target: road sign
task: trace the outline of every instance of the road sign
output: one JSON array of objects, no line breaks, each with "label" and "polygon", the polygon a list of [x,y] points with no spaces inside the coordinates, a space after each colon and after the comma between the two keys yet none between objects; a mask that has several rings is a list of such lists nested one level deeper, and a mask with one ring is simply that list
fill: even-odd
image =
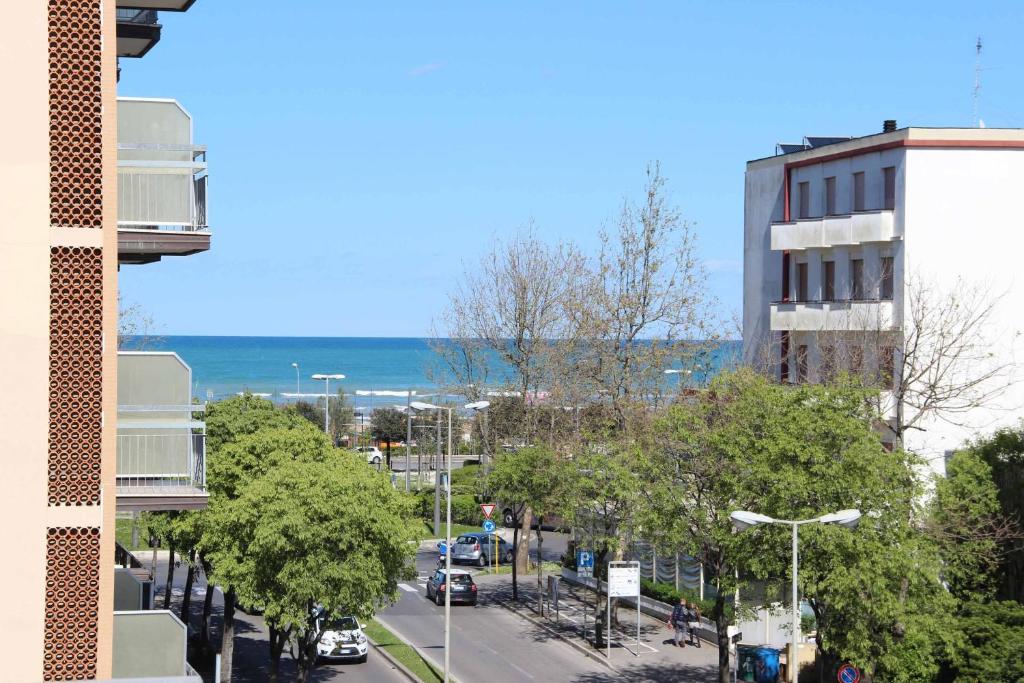
[{"label": "road sign", "polygon": [[485,519],[490,519],[494,510],[496,507],[496,505],[492,503],[485,503],[480,505],[483,512]]},{"label": "road sign", "polygon": [[640,593],[640,583],[639,564],[634,565],[622,566],[610,566],[609,570],[608,591],[609,597],[639,597]]},{"label": "road sign", "polygon": [[577,576],[580,578],[593,578],[594,556],[593,552],[588,549],[582,549],[577,551]]},{"label": "road sign", "polygon": [[494,532],[496,526],[494,521],[490,519],[485,519],[483,523],[483,528],[482,526],[484,532],[490,533]]},{"label": "road sign", "polygon": [[854,666],[852,664],[846,663],[839,670],[837,676],[838,683],[859,683],[861,676],[859,670]]}]

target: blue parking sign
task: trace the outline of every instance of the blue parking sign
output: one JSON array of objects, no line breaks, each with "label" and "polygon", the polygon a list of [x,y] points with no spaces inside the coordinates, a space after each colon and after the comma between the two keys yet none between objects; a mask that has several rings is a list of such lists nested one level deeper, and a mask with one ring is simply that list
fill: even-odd
[{"label": "blue parking sign", "polygon": [[486,519],[483,523],[483,528],[482,526],[484,532],[490,533],[494,532],[496,526],[494,521],[490,519]]},{"label": "blue parking sign", "polygon": [[593,576],[594,556],[593,552],[588,549],[582,549],[577,551],[577,575],[582,578],[590,578]]}]

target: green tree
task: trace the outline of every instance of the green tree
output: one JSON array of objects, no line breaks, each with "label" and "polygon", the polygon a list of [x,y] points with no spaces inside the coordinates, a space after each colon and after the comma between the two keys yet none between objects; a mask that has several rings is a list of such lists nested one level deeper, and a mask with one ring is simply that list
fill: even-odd
[{"label": "green tree", "polygon": [[391,470],[391,442],[396,441],[404,441],[407,435],[407,417],[405,413],[395,408],[384,407],[375,409],[371,415],[371,432],[374,438],[386,442],[386,455],[387,469]]},{"label": "green tree", "polygon": [[929,522],[929,529],[939,545],[943,563],[943,574],[951,592],[960,602],[987,601],[994,597],[999,579],[1001,555],[1000,536],[1012,530],[1002,515],[997,490],[992,478],[992,468],[974,451],[964,451],[956,454],[947,464],[946,476],[936,481]]},{"label": "green tree", "polygon": [[858,508],[868,514],[856,530],[812,524],[801,529],[800,588],[815,613],[819,634],[818,647],[829,666],[846,659],[861,667],[867,679],[905,681],[934,679],[938,659],[948,653],[953,603],[939,581],[939,556],[933,542],[911,524],[922,489],[913,472],[918,461],[906,453],[885,451],[876,432],[870,392],[851,384],[783,386],[745,371],[721,374],[701,396],[673,407],[659,426],[648,471],[658,478],[644,486],[657,519],[655,539],[669,546],[674,538],[687,540],[682,550],[708,564],[720,581],[719,598],[711,615],[719,629],[721,681],[728,678],[723,591],[737,571],[767,581],[770,587],[788,586],[791,559],[788,527],[764,526],[733,535],[728,513],[744,508],[782,519],[805,519],[847,508]]},{"label": "green tree", "polygon": [[[339,389],[336,395],[331,397],[329,428],[333,444],[340,444],[349,434],[348,427],[354,425],[354,410],[347,400],[342,389]],[[318,428],[322,429],[325,421],[322,399],[318,399],[315,403],[300,400],[285,410],[292,410]]]},{"label": "green tree", "polygon": [[416,539],[410,533],[411,503],[392,488],[387,477],[365,467],[354,454],[336,451],[321,460],[297,459],[284,462],[243,486],[237,498],[227,503],[211,524],[210,533],[220,540],[212,556],[219,580],[232,586],[242,600],[263,606],[265,619],[270,631],[271,680],[276,680],[281,653],[290,639],[296,643],[300,681],[307,681],[316,661],[316,648],[321,632],[316,626],[316,609],[322,607],[326,618],[352,615],[366,620],[383,604],[396,598],[398,580],[410,577]]},{"label": "green tree", "polygon": [[[541,571],[540,553],[542,541],[540,526],[544,515],[556,511],[560,487],[559,464],[553,450],[541,447],[528,447],[517,452],[502,454],[496,458],[487,480],[487,486],[496,500],[501,501],[502,505],[511,508],[518,522],[525,510],[532,509],[538,518],[538,591],[540,591]],[[512,565],[513,600],[518,600],[518,561]],[[513,546],[518,549],[520,541],[520,527],[518,523],[513,527]],[[524,542],[528,544],[528,534]]]},{"label": "green tree", "polygon": [[978,683],[1018,683],[1024,679],[1024,607],[1012,600],[985,604],[969,604],[958,618],[958,623],[963,635],[957,642],[953,654],[953,665],[945,680]]},{"label": "green tree", "polygon": [[[998,491],[998,497],[1003,517],[1019,527],[1024,521],[1024,422],[1019,427],[1002,429],[989,437],[981,439],[971,444],[970,450],[978,455],[992,469],[992,477]],[[1001,550],[1000,585],[998,593],[1000,598],[1024,603],[1024,538],[1017,532],[998,540]]]}]

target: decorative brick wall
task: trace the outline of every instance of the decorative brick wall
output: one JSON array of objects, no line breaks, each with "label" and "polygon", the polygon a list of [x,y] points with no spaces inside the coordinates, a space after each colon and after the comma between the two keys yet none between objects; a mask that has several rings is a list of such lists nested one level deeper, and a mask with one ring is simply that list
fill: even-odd
[{"label": "decorative brick wall", "polygon": [[47,530],[47,555],[44,680],[57,681],[95,679],[97,672],[98,591],[100,562],[100,532],[98,528],[52,528]]},{"label": "decorative brick wall", "polygon": [[50,383],[49,472],[48,493],[50,505],[96,505],[100,503],[101,476],[102,382],[102,250],[98,248],[68,247],[52,247],[51,252],[50,317]]},{"label": "decorative brick wall", "polygon": [[102,5],[100,0],[49,0],[50,173],[50,218],[52,226],[102,228],[102,168],[101,27]]}]

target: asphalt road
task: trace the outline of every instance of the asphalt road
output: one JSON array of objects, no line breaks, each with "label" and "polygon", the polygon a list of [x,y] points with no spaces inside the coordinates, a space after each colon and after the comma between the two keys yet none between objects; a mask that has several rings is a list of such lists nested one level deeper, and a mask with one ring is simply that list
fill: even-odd
[{"label": "asphalt road", "polygon": [[[603,680],[608,670],[532,624],[495,603],[488,593],[488,585],[502,578],[481,576],[477,580],[479,588],[478,606],[452,606],[450,662],[453,676],[463,683],[478,681],[506,682],[517,681],[569,682],[583,680]],[[425,579],[436,566],[437,552],[423,550],[417,554],[417,568],[420,580],[406,582],[400,586],[402,594],[398,603],[382,611],[377,618],[404,639],[416,646],[439,668],[443,666],[444,652],[444,608],[424,599]]]}]

